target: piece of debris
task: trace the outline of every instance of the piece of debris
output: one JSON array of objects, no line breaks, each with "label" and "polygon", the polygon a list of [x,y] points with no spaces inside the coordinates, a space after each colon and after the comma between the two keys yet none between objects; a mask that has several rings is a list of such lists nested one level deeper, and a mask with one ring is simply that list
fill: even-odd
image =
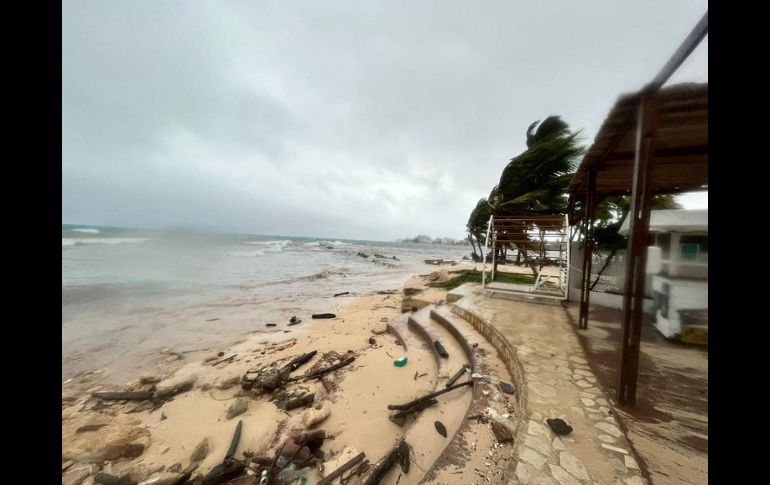
[{"label": "piece of debris", "polygon": [[421,402],[429,400],[437,396],[458,388],[465,386],[472,385],[474,381],[466,381],[466,382],[459,384],[454,385],[444,389],[427,394],[421,397],[409,402],[405,404],[397,405],[388,405],[388,410],[402,410],[407,409]]},{"label": "piece of debris", "polygon": [[500,382],[498,386],[503,393],[509,394],[513,394],[515,393],[515,389],[511,384],[504,382]]},{"label": "piece of debris", "polygon": [[570,434],[573,430],[573,428],[563,420],[559,418],[548,418],[546,421],[549,426],[554,432],[556,434],[561,436]]},{"label": "piece of debris", "polygon": [[315,397],[315,393],[309,393],[301,396],[297,398],[285,401],[279,404],[279,408],[287,411],[299,407],[308,405],[313,403]]},{"label": "piece of debris", "polygon": [[441,343],[437,340],[436,339],[433,343],[439,355],[444,358],[448,358],[450,356],[449,355],[446,350]]},{"label": "piece of debris", "polygon": [[302,321],[295,316],[292,316],[289,321],[289,325],[292,325],[297,324],[301,322]]},{"label": "piece of debris", "polygon": [[213,318],[209,319],[204,320],[208,322],[215,321],[219,320],[219,318],[218,318]]},{"label": "piece of debris", "polygon": [[408,474],[410,467],[410,445],[402,440],[399,444],[399,464],[403,473]]},{"label": "piece of debris", "polygon": [[350,355],[342,361],[338,363],[333,365],[313,372],[307,373],[304,375],[288,379],[288,382],[299,380],[304,380],[306,381],[311,379],[318,378],[327,373],[338,369],[354,361],[356,356]]},{"label": "piece of debris", "polygon": [[330,416],[330,409],[324,406],[319,409],[311,408],[307,409],[303,414],[303,423],[306,428],[310,428],[316,424],[321,422]]},{"label": "piece of debris", "polygon": [[318,314],[312,314],[312,318],[315,319],[327,319],[336,318],[336,315],[332,313],[322,313]]},{"label": "piece of debris", "polygon": [[405,356],[403,356],[393,361],[394,366],[398,367],[402,367],[406,365],[409,359]]},{"label": "piece of debris", "polygon": [[94,477],[94,482],[98,484],[105,485],[136,485],[136,483],[126,477],[120,477],[102,472],[98,472]]},{"label": "piece of debris", "polygon": [[274,323],[267,323],[266,326],[269,327],[275,327],[278,325]]},{"label": "piece of debris", "polygon": [[238,354],[234,354],[228,357],[217,361],[211,364],[212,366],[216,366],[222,363],[230,361],[235,358]]},{"label": "piece of debris", "polygon": [[[357,465],[362,460],[365,458],[365,453],[362,452],[357,454],[346,462],[329,473],[325,475],[323,479],[319,481],[317,485],[328,485],[347,471]],[[351,448],[346,448],[341,454],[354,450]],[[325,467],[332,462],[328,462],[323,465]]]},{"label": "piece of debris", "polygon": [[351,293],[347,291],[345,292],[343,292],[335,294],[332,296],[336,297],[344,295],[347,295]]},{"label": "piece of debris", "polygon": [[389,451],[387,455],[376,464],[371,473],[364,482],[363,485],[378,485],[387,472],[400,460],[400,450],[401,448],[400,443]]},{"label": "piece of debris", "polygon": [[419,412],[433,405],[438,404],[438,401],[435,399],[431,399],[424,401],[422,401],[406,409],[399,411],[388,417],[391,421],[400,426],[404,425],[409,415]]},{"label": "piece of debris", "polygon": [[494,421],[491,424],[492,430],[498,442],[502,443],[511,442],[513,441],[513,436],[509,428],[498,422]]},{"label": "piece of debris", "polygon": [[461,376],[470,370],[470,366],[469,364],[465,364],[462,368],[455,373],[448,381],[445,386],[445,387],[449,387],[453,385]]},{"label": "piece of debris", "polygon": [[190,460],[192,463],[201,461],[207,457],[209,452],[209,442],[208,438],[204,438],[194,449],[190,456]]},{"label": "piece of debris", "polygon": [[368,342],[370,346],[372,346],[376,345],[376,339],[373,337],[369,337]]},{"label": "piece of debris", "polygon": [[106,400],[137,400],[142,401],[150,399],[153,397],[154,393],[151,391],[123,392],[117,392],[106,391],[102,392],[93,392],[91,396]]},{"label": "piece of debris", "polygon": [[237,399],[228,407],[226,416],[228,420],[244,413],[248,408],[250,399],[243,397]]},{"label": "piece of debris", "polygon": [[447,436],[447,431],[444,425],[439,421],[434,421],[434,425],[438,433],[442,435],[442,436],[446,438]]}]

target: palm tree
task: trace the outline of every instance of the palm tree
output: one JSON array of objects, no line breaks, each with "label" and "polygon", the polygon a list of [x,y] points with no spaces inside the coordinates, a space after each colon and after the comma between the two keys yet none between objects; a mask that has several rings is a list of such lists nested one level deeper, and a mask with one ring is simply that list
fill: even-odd
[{"label": "palm tree", "polygon": [[[574,173],[575,167],[586,148],[579,144],[578,133],[571,133],[568,126],[559,116],[550,116],[544,120],[532,122],[527,131],[527,149],[519,155],[511,159],[502,172],[499,183],[492,191],[489,198],[489,203],[494,214],[500,216],[512,215],[557,214],[564,213],[566,206],[566,189]],[[529,231],[534,227],[525,227],[515,236],[523,242],[517,245],[535,275],[537,271],[527,257],[527,250],[534,250],[540,245],[530,240]]]}]

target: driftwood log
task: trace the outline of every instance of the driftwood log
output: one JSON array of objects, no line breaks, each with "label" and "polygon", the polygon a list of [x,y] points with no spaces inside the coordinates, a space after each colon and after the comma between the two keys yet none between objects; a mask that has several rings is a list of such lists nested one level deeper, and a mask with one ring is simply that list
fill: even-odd
[{"label": "driftwood log", "polygon": [[230,461],[232,462],[218,464],[203,478],[202,485],[219,485],[225,483],[241,474],[245,468],[245,464],[239,461]]},{"label": "driftwood log", "polygon": [[126,477],[120,477],[109,474],[102,472],[98,472],[94,477],[94,482],[101,485],[136,485],[137,482],[135,482]]},{"label": "driftwood log", "polygon": [[115,392],[106,391],[102,392],[93,392],[91,396],[107,400],[138,400],[142,401],[150,399],[154,396],[154,392],[150,391],[122,392]]},{"label": "driftwood log", "polygon": [[428,400],[422,401],[413,406],[403,410],[401,410],[389,417],[390,420],[400,426],[404,425],[409,415],[423,410],[428,407],[429,407],[438,403],[437,399],[430,399]]},{"label": "driftwood log", "polygon": [[371,473],[364,482],[363,485],[374,485],[378,484],[392,467],[399,461],[400,455],[399,451],[400,449],[400,444],[392,448],[385,457],[376,464]]},{"label": "driftwood log", "polygon": [[469,364],[465,364],[458,372],[454,374],[446,384],[447,388],[451,386],[465,373],[466,373],[470,366]]},{"label": "driftwood log", "polygon": [[365,453],[363,451],[357,455],[349,460],[344,464],[334,471],[325,476],[322,480],[319,481],[317,485],[326,485],[330,484],[337,478],[360,462],[365,457]]},{"label": "driftwood log", "polygon": [[320,377],[327,373],[338,369],[354,361],[356,357],[351,355],[342,361],[338,363],[328,367],[309,373],[296,377],[292,377],[286,381],[289,382],[300,380],[308,380]]},{"label": "driftwood log", "polygon": [[310,360],[317,354],[317,350],[313,350],[312,352],[306,353],[299,356],[294,359],[284,366],[284,368],[290,368],[292,372],[302,365],[306,363]]},{"label": "driftwood log", "polygon": [[420,403],[431,399],[437,396],[458,388],[465,386],[472,385],[474,381],[470,380],[463,383],[454,385],[441,390],[430,393],[405,404],[397,405],[388,405],[388,410],[403,410],[408,409]]},{"label": "driftwood log", "polygon": [[294,399],[289,400],[282,403],[281,409],[288,410],[307,405],[312,404],[314,400],[315,394],[313,393],[309,393]]},{"label": "driftwood log", "polygon": [[242,427],[242,420],[239,420],[237,425],[230,445],[224,457],[224,461],[230,460],[234,455],[240,440],[241,433]]}]

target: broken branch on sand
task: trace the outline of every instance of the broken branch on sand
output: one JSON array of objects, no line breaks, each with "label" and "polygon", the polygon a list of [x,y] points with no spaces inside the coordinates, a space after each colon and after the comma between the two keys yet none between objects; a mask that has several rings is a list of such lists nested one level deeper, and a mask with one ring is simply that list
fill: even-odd
[{"label": "broken branch on sand", "polygon": [[399,456],[399,445],[394,446],[386,456],[376,464],[370,475],[368,476],[363,485],[375,485],[379,483],[385,475],[395,464],[398,460]]},{"label": "broken branch on sand", "polygon": [[331,483],[338,477],[357,464],[365,457],[365,453],[363,451],[357,455],[349,460],[344,464],[336,470],[326,475],[323,479],[319,481],[317,485],[327,485]]},{"label": "broken branch on sand", "polygon": [[237,356],[237,354],[233,354],[233,355],[215,362],[216,363],[211,364],[212,366],[216,366],[222,363],[227,361],[231,361],[233,359]]},{"label": "broken branch on sand", "polygon": [[449,387],[453,385],[462,375],[470,369],[470,365],[469,364],[465,364],[459,371],[452,376],[448,382],[447,382],[445,387]]},{"label": "broken branch on sand", "polygon": [[406,409],[397,412],[388,418],[399,426],[403,426],[405,422],[407,417],[411,414],[421,411],[428,407],[429,407],[438,403],[437,399],[431,399],[424,401],[422,401]]},{"label": "broken branch on sand", "polygon": [[461,387],[470,385],[474,384],[472,380],[463,383],[451,386],[439,391],[433,392],[429,394],[423,396],[408,403],[400,405],[388,405],[388,410],[404,410],[442,394]]},{"label": "broken branch on sand", "polygon": [[329,372],[336,370],[354,361],[356,356],[350,356],[338,363],[328,367],[309,373],[297,377],[293,377],[287,380],[287,382],[291,382],[301,380],[309,380],[314,378],[318,378]]}]

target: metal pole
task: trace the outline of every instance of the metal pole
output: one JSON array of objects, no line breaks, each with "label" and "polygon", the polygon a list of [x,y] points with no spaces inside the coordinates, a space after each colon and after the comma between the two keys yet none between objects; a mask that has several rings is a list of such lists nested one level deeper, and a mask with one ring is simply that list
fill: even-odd
[{"label": "metal pole", "polygon": [[638,109],[636,139],[636,145],[631,199],[629,238],[623,306],[623,332],[621,344],[621,363],[617,398],[619,403],[633,406],[636,401],[636,387],[637,383],[644,296],[646,259],[649,233],[650,204],[652,196],[652,178],[654,143],[654,134],[658,117],[656,101],[651,94],[647,93],[641,97]]},{"label": "metal pole", "polygon": [[670,77],[681,65],[694,50],[708,33],[708,10],[689,34],[649,85],[648,89],[652,92],[656,91],[661,88]]},{"label": "metal pole", "polygon": [[585,230],[584,238],[585,238],[582,280],[580,313],[578,325],[578,329],[587,329],[589,307],[593,250],[594,242],[593,221],[595,210],[595,200],[596,172],[596,168],[590,168],[587,173],[588,183],[586,197]]}]

